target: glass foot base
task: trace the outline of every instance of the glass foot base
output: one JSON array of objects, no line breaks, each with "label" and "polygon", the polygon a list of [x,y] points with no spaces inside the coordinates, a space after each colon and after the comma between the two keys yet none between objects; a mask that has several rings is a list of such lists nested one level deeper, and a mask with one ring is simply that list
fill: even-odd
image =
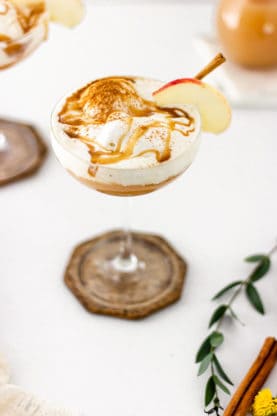
[{"label": "glass foot base", "polygon": [[0,186],[22,178],[36,171],[40,166],[44,158],[46,152],[46,148],[35,129],[31,126],[6,120],[0,119]]},{"label": "glass foot base", "polygon": [[132,233],[132,258],[125,259],[118,255],[125,235],[123,231],[112,231],[97,237],[76,247],[69,262],[65,276],[65,282],[73,293],[90,312],[109,315],[129,319],[135,319],[142,318],[178,300],[181,296],[186,269],[186,263],[164,239],[155,235],[140,233]]}]

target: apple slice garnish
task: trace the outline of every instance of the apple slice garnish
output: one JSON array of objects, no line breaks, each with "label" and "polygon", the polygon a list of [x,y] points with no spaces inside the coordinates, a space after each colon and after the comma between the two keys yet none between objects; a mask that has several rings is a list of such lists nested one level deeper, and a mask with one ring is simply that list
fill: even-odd
[{"label": "apple slice garnish", "polygon": [[218,134],[226,130],[230,123],[231,119],[231,109],[226,99],[223,94],[208,84],[200,80],[214,69],[225,61],[225,58],[221,55],[217,55],[217,57],[194,78],[185,78],[179,79],[169,82],[153,93],[154,100],[160,107],[184,105],[189,104],[197,107],[201,117],[202,125],[202,129],[207,132]]},{"label": "apple slice garnish", "polygon": [[84,5],[82,0],[46,0],[46,4],[50,15],[50,20],[64,25],[68,27],[73,27],[79,24],[82,20],[84,16]]},{"label": "apple slice garnish", "polygon": [[20,7],[29,6],[29,7],[42,4],[45,5],[48,11],[50,20],[64,25],[68,27],[74,27],[80,23],[84,16],[84,5],[82,0],[13,0],[13,3]]},{"label": "apple slice garnish", "polygon": [[207,84],[195,78],[184,78],[182,79],[174,80],[165,85],[153,93],[154,100],[161,107],[176,105],[192,104],[197,107],[201,117],[202,129],[205,131],[217,134],[223,132],[229,126],[231,119],[231,109],[226,99],[219,91]]}]

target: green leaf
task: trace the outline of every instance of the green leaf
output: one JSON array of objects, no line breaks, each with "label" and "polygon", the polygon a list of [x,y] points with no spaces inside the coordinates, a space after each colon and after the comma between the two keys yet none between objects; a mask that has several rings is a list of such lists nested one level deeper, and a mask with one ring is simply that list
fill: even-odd
[{"label": "green leaf", "polygon": [[263,259],[268,256],[266,256],[262,254],[256,254],[258,255],[253,255],[246,258],[245,259],[246,262],[259,262],[263,260]]},{"label": "green leaf", "polygon": [[260,263],[255,269],[250,276],[250,280],[253,282],[255,282],[259,280],[266,275],[267,272],[269,271],[271,264],[270,258],[264,256],[263,260]]},{"label": "green leaf", "polygon": [[218,347],[223,343],[224,339],[224,337],[222,333],[218,332],[213,332],[210,336],[210,343],[213,348],[217,348]]},{"label": "green leaf", "polygon": [[197,353],[196,358],[196,363],[202,362],[203,360],[211,351],[210,334],[204,341],[201,345]]},{"label": "green leaf", "polygon": [[257,290],[253,284],[252,283],[248,283],[246,287],[246,294],[248,299],[251,304],[260,314],[264,315],[265,311],[264,312],[264,307],[260,296]]},{"label": "green leaf", "polygon": [[216,356],[215,354],[213,357],[213,361],[215,365],[215,367],[220,377],[229,384],[233,386],[233,384],[232,382],[223,369],[221,365]]},{"label": "green leaf", "polygon": [[213,300],[219,299],[222,296],[227,292],[237,286],[243,283],[242,281],[236,281],[228,285],[218,292],[212,299]]},{"label": "green leaf", "polygon": [[206,386],[205,395],[205,405],[206,407],[210,404],[214,397],[216,392],[215,383],[213,377],[214,376],[211,376],[208,381]]},{"label": "green leaf", "polygon": [[213,353],[212,352],[208,354],[201,363],[199,368],[198,375],[199,376],[201,376],[208,368],[211,362],[213,357]]},{"label": "green leaf", "polygon": [[223,391],[227,394],[231,395],[229,390],[221,381],[216,375],[213,375],[213,379],[215,384]]},{"label": "green leaf", "polygon": [[211,327],[222,318],[228,308],[228,306],[226,305],[220,305],[215,311],[212,316],[209,323],[209,328]]}]

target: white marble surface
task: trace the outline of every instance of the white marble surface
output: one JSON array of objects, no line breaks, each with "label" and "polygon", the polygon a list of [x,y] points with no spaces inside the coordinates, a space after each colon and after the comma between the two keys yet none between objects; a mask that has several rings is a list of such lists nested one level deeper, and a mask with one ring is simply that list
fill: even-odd
[{"label": "white marble surface", "polygon": [[[277,200],[276,196],[277,164],[276,111],[240,111],[235,111],[231,128],[222,137],[204,136],[199,156],[187,174],[173,184],[153,195],[135,199],[133,211],[134,228],[161,233],[169,239],[188,260],[190,266],[183,298],[179,303],[141,322],[128,322],[87,314],[63,284],[62,275],[69,254],[74,244],[119,224],[120,200],[95,193],[76,182],[63,171],[51,152],[39,174],[32,178],[0,189],[0,277],[0,348],[12,365],[13,382],[47,400],[76,410],[82,409],[85,415],[162,416],[201,415],[204,378],[197,379],[194,357],[198,345],[207,332],[207,321],[213,307],[209,300],[217,289],[232,279],[246,276],[250,268],[241,260],[249,254],[270,249],[277,234]],[[29,59],[16,67],[0,74],[1,95],[0,114],[34,122],[40,129],[48,143],[50,110],[64,92],[93,78],[109,74],[142,74],[167,80],[196,73],[201,64],[193,48],[192,36],[198,28],[208,31],[212,9],[207,6],[97,6],[90,6],[85,24],[73,31],[53,26],[49,41]],[[242,299],[238,304],[238,311],[247,326],[229,326],[226,346],[221,352],[221,358],[236,384],[241,379],[266,335],[276,335],[277,255],[272,272],[258,284],[266,303],[267,315],[259,318]],[[270,379],[276,393],[277,373]]]}]

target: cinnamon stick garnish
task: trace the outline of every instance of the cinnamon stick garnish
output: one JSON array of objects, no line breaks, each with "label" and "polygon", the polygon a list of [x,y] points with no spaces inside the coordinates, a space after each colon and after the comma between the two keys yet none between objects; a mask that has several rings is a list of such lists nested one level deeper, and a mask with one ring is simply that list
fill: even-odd
[{"label": "cinnamon stick garnish", "polygon": [[194,78],[200,80],[202,79],[226,61],[226,58],[222,55],[224,54],[220,53],[216,55],[211,62],[198,73]]},{"label": "cinnamon stick garnish", "polygon": [[256,359],[236,391],[224,413],[224,416],[246,416],[253,402],[255,397],[261,389],[277,361],[277,339],[270,337],[265,340],[265,341],[263,346]]}]

